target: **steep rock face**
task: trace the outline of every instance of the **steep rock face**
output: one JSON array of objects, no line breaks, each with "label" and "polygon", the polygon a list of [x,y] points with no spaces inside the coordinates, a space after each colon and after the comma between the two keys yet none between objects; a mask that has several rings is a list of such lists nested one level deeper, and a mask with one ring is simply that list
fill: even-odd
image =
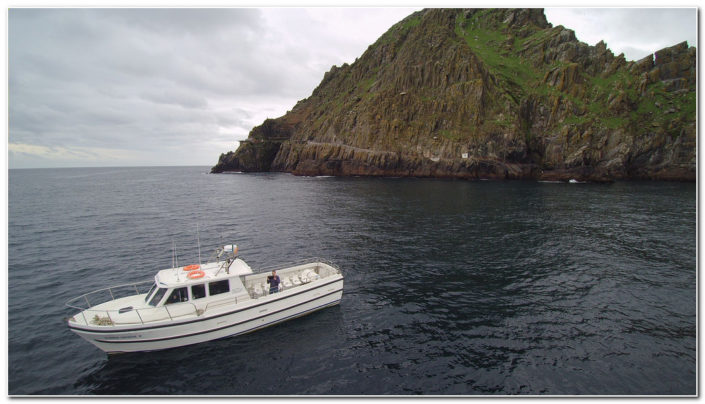
[{"label": "steep rock face", "polygon": [[212,171],[283,171],[304,175],[374,175],[470,178],[526,178],[566,180],[570,178],[599,181],[629,178],[695,180],[695,49],[684,43],[658,51],[654,56],[630,63],[621,55],[615,57],[603,41],[592,47],[577,41],[572,30],[549,25],[541,9],[430,9],[415,13],[395,25],[352,64],[331,68],[309,98],[298,102],[288,114],[253,129],[235,153],[223,154]]},{"label": "steep rock face", "polygon": [[221,155],[218,164],[212,168],[211,172],[220,172],[232,170],[233,167],[246,172],[253,172],[270,171],[273,161],[280,149],[281,142],[290,139],[293,125],[291,116],[289,120],[281,119],[276,120],[272,119],[265,120],[262,125],[253,128],[247,140],[242,142],[237,152],[229,152]]}]

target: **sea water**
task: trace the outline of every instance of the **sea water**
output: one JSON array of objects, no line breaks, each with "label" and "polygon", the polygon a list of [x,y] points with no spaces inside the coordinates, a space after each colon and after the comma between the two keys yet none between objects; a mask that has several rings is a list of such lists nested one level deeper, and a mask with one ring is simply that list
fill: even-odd
[{"label": "sea water", "polygon": [[[210,175],[207,167],[173,167],[165,168],[101,168],[9,170],[8,394],[205,395],[566,395],[696,395],[696,186],[692,183],[638,182],[591,184],[438,180],[434,179],[302,177],[276,173]],[[247,335],[158,352],[108,356],[68,330],[64,319],[73,313],[63,305],[69,299],[98,288],[151,279],[157,270],[171,266],[173,243],[182,265],[198,262],[198,236],[204,260],[219,245],[238,243],[240,254],[255,270],[318,255],[337,264],[346,276],[342,304]]]}]

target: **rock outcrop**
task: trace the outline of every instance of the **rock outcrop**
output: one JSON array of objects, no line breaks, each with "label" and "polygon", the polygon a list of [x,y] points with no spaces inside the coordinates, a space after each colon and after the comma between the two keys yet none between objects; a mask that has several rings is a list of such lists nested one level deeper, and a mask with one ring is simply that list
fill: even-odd
[{"label": "rock outcrop", "polygon": [[515,179],[578,180],[654,179],[695,181],[696,171],[696,51],[685,42],[659,51],[639,61],[626,61],[623,55],[614,56],[603,41],[592,47],[575,39],[574,31],[547,23],[542,9],[428,9],[415,13],[398,23],[375,42],[352,64],[331,68],[309,98],[299,101],[289,113],[255,127],[236,152],[224,153],[212,171],[282,171],[302,175],[353,175]]}]

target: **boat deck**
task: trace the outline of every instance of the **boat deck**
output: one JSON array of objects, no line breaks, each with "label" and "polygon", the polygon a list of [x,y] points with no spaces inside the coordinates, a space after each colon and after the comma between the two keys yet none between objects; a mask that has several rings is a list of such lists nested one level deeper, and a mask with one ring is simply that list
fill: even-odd
[{"label": "boat deck", "polygon": [[[280,292],[284,292],[339,273],[338,270],[331,266],[320,262],[315,262],[282,269],[276,269],[277,274],[280,278]],[[271,271],[267,271],[254,274],[240,276],[251,299],[256,299],[268,296],[270,288],[266,278],[271,275]]]}]

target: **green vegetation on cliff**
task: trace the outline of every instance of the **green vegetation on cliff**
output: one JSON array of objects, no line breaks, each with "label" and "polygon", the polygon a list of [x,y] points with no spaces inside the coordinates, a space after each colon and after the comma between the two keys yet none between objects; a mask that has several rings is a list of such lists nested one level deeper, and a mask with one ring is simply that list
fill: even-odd
[{"label": "green vegetation on cliff", "polygon": [[684,43],[658,51],[654,56],[628,63],[622,54],[615,57],[602,41],[593,47],[577,41],[572,30],[549,25],[541,9],[428,9],[413,14],[393,26],[353,63],[331,68],[310,97],[297,103],[290,113],[256,127],[235,153],[223,154],[212,172],[231,170],[256,171],[276,170],[306,175],[378,175],[474,178],[522,178],[607,180],[629,178],[695,180],[695,62],[696,50]]}]

